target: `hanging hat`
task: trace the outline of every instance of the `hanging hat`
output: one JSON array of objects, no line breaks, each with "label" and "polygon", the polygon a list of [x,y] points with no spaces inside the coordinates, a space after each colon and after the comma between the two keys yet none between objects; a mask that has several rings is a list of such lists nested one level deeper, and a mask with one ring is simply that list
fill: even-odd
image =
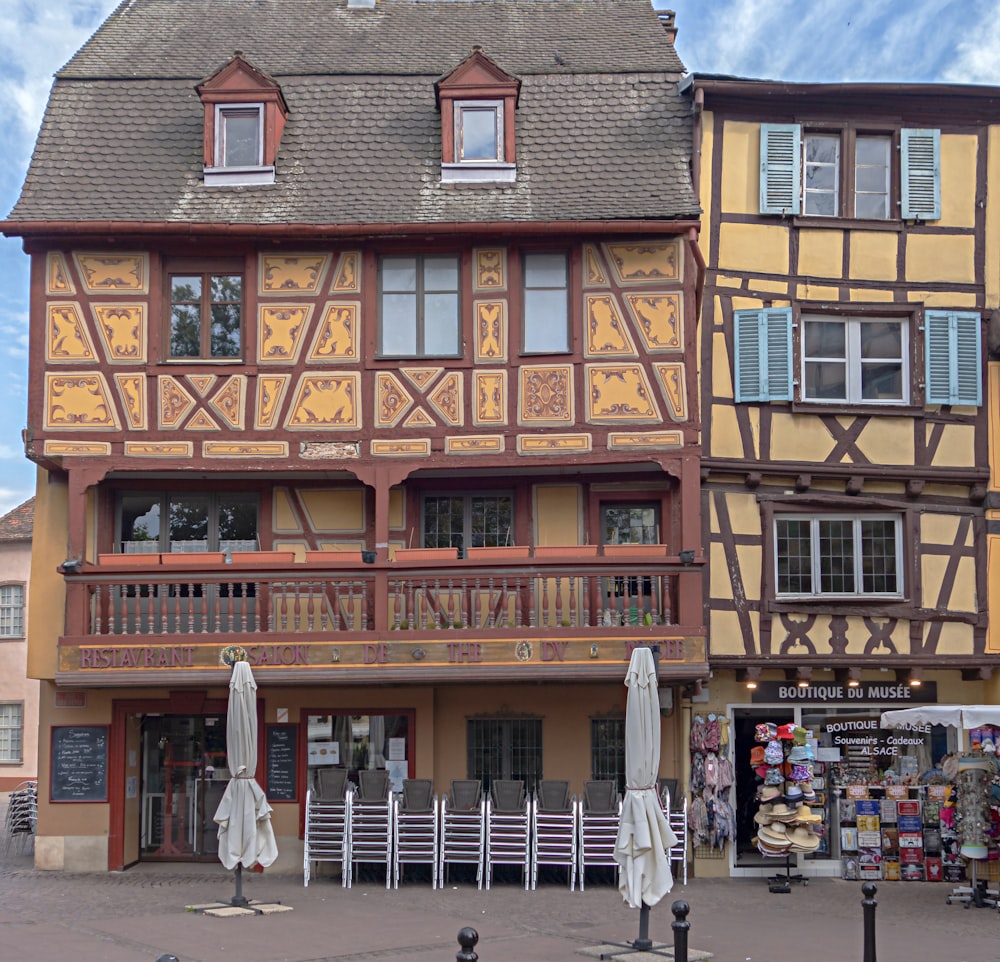
[{"label": "hanging hat", "polygon": [[792,740],[794,737],[795,724],[789,723],[778,727],[777,732],[777,738],[784,740]]},{"label": "hanging hat", "polygon": [[793,744],[797,746],[803,746],[807,744],[807,729],[797,725],[794,729]]},{"label": "hanging hat", "polygon": [[812,774],[809,767],[802,765],[793,765],[791,769],[790,778],[792,781],[799,782],[811,780]]},{"label": "hanging hat", "polygon": [[768,771],[769,767],[765,765],[759,765],[754,770],[756,777],[763,779],[765,778]]},{"label": "hanging hat", "polygon": [[777,737],[777,726],[773,723],[760,723],[755,726],[755,741],[765,743]]},{"label": "hanging hat", "polygon": [[768,803],[760,805],[758,810],[753,819],[758,825],[769,824],[772,819],[771,815],[772,809],[772,805]]},{"label": "hanging hat", "polygon": [[784,823],[791,822],[797,814],[797,807],[791,807],[783,802],[779,802],[772,805],[769,814],[769,819],[771,823],[778,822]]},{"label": "hanging hat", "polygon": [[819,823],[823,821],[823,816],[818,813],[814,813],[807,805],[801,805],[798,810],[794,821],[800,823]]},{"label": "hanging hat", "polygon": [[783,849],[788,847],[792,844],[792,840],[786,833],[786,826],[782,823],[778,822],[760,826],[758,833],[758,838],[770,847]]},{"label": "hanging hat", "polygon": [[816,800],[816,792],[812,787],[811,783],[803,783],[802,788],[802,801],[810,804]]},{"label": "hanging hat", "polygon": [[765,751],[765,759],[768,764],[777,765],[781,764],[784,759],[783,750],[780,741],[773,739],[767,743]]},{"label": "hanging hat", "polygon": [[765,784],[760,793],[760,796],[762,803],[766,803],[774,801],[781,798],[782,794],[782,790],[778,786]]},{"label": "hanging hat", "polygon": [[785,800],[790,804],[797,805],[802,799],[803,793],[801,788],[796,784],[786,782],[784,793]]},{"label": "hanging hat", "polygon": [[781,771],[780,767],[777,766],[773,767],[768,767],[764,780],[765,785],[782,786],[785,780],[784,776]]},{"label": "hanging hat", "polygon": [[765,750],[763,745],[756,745],[751,749],[750,756],[750,766],[756,766],[765,764]]},{"label": "hanging hat", "polygon": [[819,836],[806,826],[797,826],[787,833],[791,851],[806,853],[815,852],[818,848],[821,840]]}]

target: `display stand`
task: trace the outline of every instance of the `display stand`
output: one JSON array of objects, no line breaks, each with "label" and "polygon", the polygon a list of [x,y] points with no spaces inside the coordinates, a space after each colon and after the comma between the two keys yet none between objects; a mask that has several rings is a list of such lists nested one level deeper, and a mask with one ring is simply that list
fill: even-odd
[{"label": "display stand", "polygon": [[786,854],[785,858],[786,864],[784,873],[777,873],[776,875],[768,877],[769,888],[769,892],[773,894],[788,894],[791,890],[791,883],[799,883],[804,885],[808,885],[808,879],[800,874],[793,874],[792,869],[792,858],[791,854]]},{"label": "display stand", "polygon": [[1000,908],[1000,892],[988,889],[987,880],[978,880],[978,864],[988,856],[986,829],[990,819],[990,795],[992,774],[995,769],[994,763],[982,753],[972,753],[959,759],[958,792],[958,829],[961,840],[960,854],[969,861],[971,868],[970,885],[956,887],[946,899],[946,904],[960,903],[966,906]]}]

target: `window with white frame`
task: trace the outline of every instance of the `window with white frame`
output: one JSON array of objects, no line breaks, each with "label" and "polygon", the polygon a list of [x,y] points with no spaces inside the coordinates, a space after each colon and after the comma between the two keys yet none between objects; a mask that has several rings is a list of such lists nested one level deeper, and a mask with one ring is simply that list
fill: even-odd
[{"label": "window with white frame", "polygon": [[478,493],[463,495],[428,495],[423,498],[423,530],[422,543],[424,547],[439,548],[455,547],[463,551],[468,547],[495,547],[513,544],[513,496],[509,494]]},{"label": "window with white frame", "polygon": [[[865,131],[848,124],[807,130],[798,124],[762,124],[760,140],[761,183],[759,212],[763,214],[798,215],[879,220],[935,220],[941,217],[940,184],[940,130],[904,128],[891,131]],[[896,145],[900,156],[898,171],[892,159]]]},{"label": "window with white frame", "polygon": [[464,164],[501,163],[504,158],[503,101],[482,101],[456,101],[454,107],[455,140],[456,144],[456,162]]},{"label": "window with white frame", "polygon": [[563,353],[569,350],[568,256],[563,252],[532,252],[523,254],[523,353]]},{"label": "window with white frame", "polygon": [[851,598],[864,597],[897,598],[903,595],[902,527],[901,516],[889,514],[835,514],[813,515],[777,515],[774,522],[776,593],[777,598]]},{"label": "window with white frame", "polygon": [[23,762],[23,704],[19,702],[0,703],[0,763],[19,764]]},{"label": "window with white frame", "polygon": [[263,164],[263,104],[220,105],[216,106],[216,151],[215,155],[218,167],[257,167]]},{"label": "window with white frame", "polygon": [[907,403],[909,394],[909,374],[907,362],[909,318],[859,317],[802,314],[802,400],[824,403],[836,402],[882,404]]},{"label": "window with white frame", "polygon": [[383,357],[454,357],[460,354],[459,291],[459,258],[453,255],[382,256],[379,267],[380,299],[379,355]]},{"label": "window with white frame", "polygon": [[24,586],[20,584],[9,584],[0,586],[0,638],[24,638]]}]

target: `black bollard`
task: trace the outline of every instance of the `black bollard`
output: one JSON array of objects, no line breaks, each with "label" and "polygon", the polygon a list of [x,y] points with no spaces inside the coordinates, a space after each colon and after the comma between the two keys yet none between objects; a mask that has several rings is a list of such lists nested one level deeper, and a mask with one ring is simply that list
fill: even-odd
[{"label": "black bollard", "polygon": [[156,960],[156,962],[178,962],[177,956],[170,954],[165,954],[160,956]]},{"label": "black bollard", "polygon": [[458,931],[457,939],[462,949],[456,955],[456,962],[478,962],[478,955],[474,950],[479,938],[477,931],[470,927],[464,927]]},{"label": "black bollard", "polygon": [[862,885],[862,890],[864,897],[862,901],[863,913],[863,962],[877,962],[876,953],[875,913],[878,902],[874,897],[877,891],[877,886],[872,882],[867,882]]},{"label": "black bollard", "polygon": [[682,900],[678,900],[672,904],[671,909],[675,919],[672,925],[674,936],[674,962],[688,962],[688,937],[690,924],[687,920],[687,916],[690,910],[689,904]]}]

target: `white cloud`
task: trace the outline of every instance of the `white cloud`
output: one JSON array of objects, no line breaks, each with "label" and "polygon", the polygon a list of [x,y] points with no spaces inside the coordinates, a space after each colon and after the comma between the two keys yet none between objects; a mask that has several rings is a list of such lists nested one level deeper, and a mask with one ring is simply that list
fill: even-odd
[{"label": "white cloud", "polygon": [[967,18],[963,32],[963,39],[957,42],[953,64],[946,70],[945,79],[956,83],[993,85],[1000,83],[1000,59],[996,56],[1000,46],[1000,2],[991,2],[976,21]]}]

